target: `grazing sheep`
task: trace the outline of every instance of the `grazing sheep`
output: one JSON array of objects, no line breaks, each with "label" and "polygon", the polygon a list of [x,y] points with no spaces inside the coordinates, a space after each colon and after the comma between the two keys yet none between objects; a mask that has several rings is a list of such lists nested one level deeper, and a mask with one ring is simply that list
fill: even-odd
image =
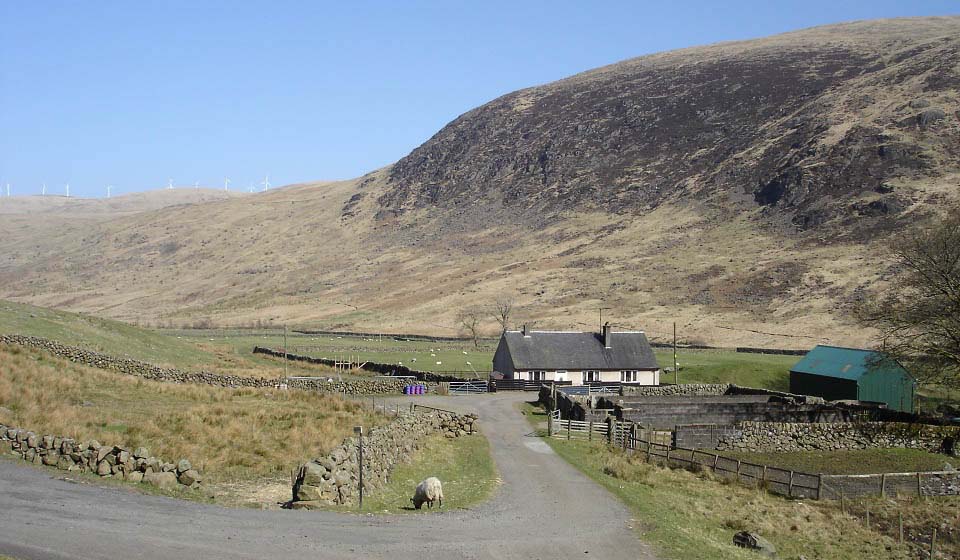
[{"label": "grazing sheep", "polygon": [[429,477],[417,485],[414,496],[411,500],[418,511],[425,502],[431,509],[435,500],[439,500],[439,507],[442,507],[443,494],[441,481],[435,477]]}]

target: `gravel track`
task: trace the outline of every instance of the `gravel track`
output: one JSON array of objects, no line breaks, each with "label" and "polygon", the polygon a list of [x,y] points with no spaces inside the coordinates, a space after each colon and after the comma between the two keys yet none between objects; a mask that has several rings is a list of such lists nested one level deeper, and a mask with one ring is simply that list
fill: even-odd
[{"label": "gravel track", "polygon": [[361,515],[323,512],[228,509],[89,484],[78,484],[58,479],[59,471],[29,467],[12,460],[0,460],[0,552],[19,559],[100,558],[230,558],[342,558],[399,559],[433,557],[479,559],[654,558],[648,547],[636,539],[629,510],[613,496],[555,455],[543,441],[530,435],[531,428],[515,406],[527,395],[512,393],[462,397],[421,397],[415,402],[478,413],[503,482],[493,499],[471,510],[450,510],[428,515]]}]

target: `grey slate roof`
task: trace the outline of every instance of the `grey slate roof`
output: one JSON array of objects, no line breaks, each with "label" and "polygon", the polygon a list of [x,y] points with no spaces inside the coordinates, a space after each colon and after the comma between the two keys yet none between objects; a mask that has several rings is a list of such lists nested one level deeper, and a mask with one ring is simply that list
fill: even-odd
[{"label": "grey slate roof", "polygon": [[501,345],[505,344],[512,358],[514,368],[522,370],[538,369],[549,370],[582,370],[586,369],[607,370],[658,369],[656,358],[644,333],[640,332],[611,332],[611,348],[605,348],[600,333],[528,331],[527,338],[519,331],[508,331],[503,334]]}]

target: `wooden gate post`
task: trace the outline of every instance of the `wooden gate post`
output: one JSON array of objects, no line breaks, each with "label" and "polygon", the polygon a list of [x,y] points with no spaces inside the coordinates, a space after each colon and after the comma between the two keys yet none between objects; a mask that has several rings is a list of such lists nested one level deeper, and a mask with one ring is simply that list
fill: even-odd
[{"label": "wooden gate post", "polygon": [[566,438],[569,441],[571,438],[571,426],[573,419],[568,417],[567,421],[567,425]]},{"label": "wooden gate post", "polygon": [[589,421],[588,430],[588,441],[592,441],[593,427],[593,418],[591,414],[591,417]]},{"label": "wooden gate post", "polygon": [[548,437],[552,437],[553,433],[553,415],[552,411],[548,411]]}]

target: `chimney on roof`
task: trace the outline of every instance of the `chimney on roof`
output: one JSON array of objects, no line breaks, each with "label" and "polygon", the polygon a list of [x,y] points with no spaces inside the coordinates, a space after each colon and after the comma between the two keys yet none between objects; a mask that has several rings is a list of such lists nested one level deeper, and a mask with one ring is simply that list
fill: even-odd
[{"label": "chimney on roof", "polygon": [[602,335],[603,343],[605,348],[611,348],[611,330],[609,322],[608,322],[603,325],[602,330]]}]

